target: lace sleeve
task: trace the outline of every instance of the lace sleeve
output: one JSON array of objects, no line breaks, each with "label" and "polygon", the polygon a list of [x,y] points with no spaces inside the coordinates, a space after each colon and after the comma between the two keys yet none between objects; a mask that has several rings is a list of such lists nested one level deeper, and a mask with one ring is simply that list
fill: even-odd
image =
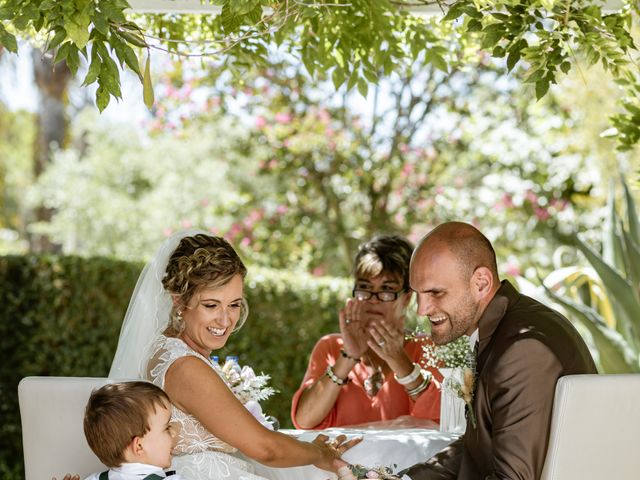
[{"label": "lace sleeve", "polygon": [[181,339],[160,336],[156,342],[152,351],[154,352],[149,360],[147,367],[147,379],[164,390],[165,377],[168,370],[177,359],[188,356],[194,356],[206,362],[206,359],[186,345]]}]

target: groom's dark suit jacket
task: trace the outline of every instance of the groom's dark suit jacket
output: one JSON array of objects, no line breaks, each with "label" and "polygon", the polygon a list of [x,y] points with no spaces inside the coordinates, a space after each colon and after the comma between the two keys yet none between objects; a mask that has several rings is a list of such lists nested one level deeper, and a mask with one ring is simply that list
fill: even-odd
[{"label": "groom's dark suit jacket", "polygon": [[475,429],[468,417],[466,432],[463,437],[425,463],[415,465],[406,472],[412,480],[483,480],[487,478],[534,480],[540,478],[546,453],[556,382],[561,376],[575,374],[596,373],[594,362],[584,342],[569,321],[557,312],[516,291],[509,282],[504,281],[480,319],[476,390],[472,406],[478,423]]}]

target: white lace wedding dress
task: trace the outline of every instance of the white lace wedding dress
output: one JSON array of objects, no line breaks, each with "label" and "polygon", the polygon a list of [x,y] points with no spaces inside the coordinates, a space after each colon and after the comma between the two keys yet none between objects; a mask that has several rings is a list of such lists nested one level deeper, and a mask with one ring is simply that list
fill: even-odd
[{"label": "white lace wedding dress", "polygon": [[[268,480],[255,474],[253,465],[236,456],[237,449],[229,445],[212,435],[196,418],[172,405],[172,419],[179,427],[177,443],[174,452],[172,467],[186,480]],[[148,379],[156,385],[164,389],[165,374],[176,359],[187,356],[194,356],[202,360],[224,379],[221,374],[220,367],[215,366],[203,356],[189,347],[182,339],[166,337],[161,334],[154,346],[152,355],[147,368]],[[213,400],[211,408],[216,408]],[[224,416],[224,411],[219,413]]]}]

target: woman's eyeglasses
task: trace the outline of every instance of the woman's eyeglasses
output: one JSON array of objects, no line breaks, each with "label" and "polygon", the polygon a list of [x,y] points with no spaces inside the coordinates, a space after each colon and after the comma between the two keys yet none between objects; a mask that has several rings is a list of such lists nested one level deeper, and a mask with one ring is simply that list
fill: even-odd
[{"label": "woman's eyeglasses", "polygon": [[395,301],[398,297],[401,291],[396,292],[392,291],[382,291],[376,292],[355,288],[354,288],[352,292],[353,297],[359,300],[368,300],[375,296],[379,301],[384,302],[388,302]]}]

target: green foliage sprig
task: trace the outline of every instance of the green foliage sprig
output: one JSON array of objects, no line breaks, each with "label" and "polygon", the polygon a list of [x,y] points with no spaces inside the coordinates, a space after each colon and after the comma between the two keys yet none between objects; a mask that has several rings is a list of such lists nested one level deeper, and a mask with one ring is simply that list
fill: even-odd
[{"label": "green foliage sprig", "polygon": [[128,69],[134,72],[145,86],[145,91],[151,85],[148,69],[143,73],[140,68],[140,63],[135,48],[147,46],[139,27],[134,23],[128,21],[124,11],[130,6],[125,0],[101,0],[96,2],[88,0],[79,0],[64,2],[49,0],[6,0],[0,9],[0,44],[10,51],[17,53],[16,33],[33,36],[41,43],[45,52],[50,52],[54,57],[55,63],[65,61],[72,73],[76,75],[83,56],[89,66],[83,85],[90,85],[97,82],[96,103],[101,112],[109,104],[111,97],[121,99],[120,76],[122,70]]}]

